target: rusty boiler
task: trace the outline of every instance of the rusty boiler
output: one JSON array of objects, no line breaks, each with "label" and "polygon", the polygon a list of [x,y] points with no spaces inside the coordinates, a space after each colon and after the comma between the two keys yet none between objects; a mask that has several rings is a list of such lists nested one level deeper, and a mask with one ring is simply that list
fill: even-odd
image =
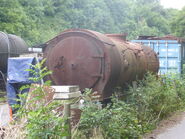
[{"label": "rusty boiler", "polygon": [[117,86],[124,86],[128,84],[137,79],[142,79],[144,75],[147,71],[158,72],[159,66],[159,61],[155,52],[151,48],[135,43],[129,42],[125,40],[123,35],[117,34],[102,34],[98,32],[90,30],[82,29],[71,29],[63,32],[46,43],[44,49],[44,58],[46,58],[46,65],[48,69],[53,71],[53,73],[50,77],[54,85],[79,85],[82,91],[86,88],[91,88],[95,91],[100,95],[102,100],[110,97],[113,93],[113,89]]}]

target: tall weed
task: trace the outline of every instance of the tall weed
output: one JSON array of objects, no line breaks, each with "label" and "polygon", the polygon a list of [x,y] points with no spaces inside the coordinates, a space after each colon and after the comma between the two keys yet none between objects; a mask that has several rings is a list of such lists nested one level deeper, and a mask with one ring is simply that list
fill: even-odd
[{"label": "tall weed", "polygon": [[143,134],[149,132],[156,127],[157,123],[162,119],[166,117],[175,111],[183,109],[185,105],[185,82],[184,78],[170,78],[166,76],[160,77],[160,78],[148,73],[144,80],[136,82],[137,86],[133,87],[131,85],[127,91],[121,91],[128,95],[122,100],[117,97],[113,97],[111,103],[104,108],[100,108],[99,103],[95,103],[89,100],[88,101],[85,106],[82,110],[83,111],[81,119],[79,125],[78,130],[81,134],[79,134],[79,139],[81,135],[86,138],[94,137],[93,132],[96,128],[100,130],[102,135],[101,138],[112,139],[130,139],[141,138]]}]

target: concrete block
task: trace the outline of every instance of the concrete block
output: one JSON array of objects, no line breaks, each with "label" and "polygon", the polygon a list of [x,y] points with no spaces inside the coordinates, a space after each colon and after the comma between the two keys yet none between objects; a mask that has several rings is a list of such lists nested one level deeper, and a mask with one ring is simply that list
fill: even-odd
[{"label": "concrete block", "polygon": [[81,92],[79,91],[75,92],[66,93],[60,92],[56,92],[53,97],[54,100],[62,100],[75,98],[79,97],[81,94]]},{"label": "concrete block", "polygon": [[73,85],[75,86],[51,86],[55,91],[56,92],[69,93],[74,92],[78,92],[79,90],[79,86]]}]

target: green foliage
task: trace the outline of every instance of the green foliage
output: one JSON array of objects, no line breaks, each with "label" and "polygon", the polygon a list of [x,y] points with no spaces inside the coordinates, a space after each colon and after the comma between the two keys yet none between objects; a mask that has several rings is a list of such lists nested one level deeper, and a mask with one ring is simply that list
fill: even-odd
[{"label": "green foliage", "polygon": [[160,114],[160,117],[164,117],[171,113],[179,108],[181,104],[178,95],[176,91],[174,79],[170,79],[166,77],[162,77],[158,79],[154,79],[157,77],[150,75],[148,75],[144,81],[140,82],[139,83],[137,88],[136,89],[132,88],[130,88],[129,93],[132,94],[128,97],[128,101],[130,104],[130,101],[135,108],[136,106],[136,109],[140,117],[144,118],[146,116],[144,115],[145,113],[148,117],[147,112],[153,114],[149,117],[153,116],[156,117]]},{"label": "green foliage", "polygon": [[89,138],[93,136],[93,129],[100,128],[104,138],[111,139],[120,139],[124,138],[127,139],[140,137],[140,136],[142,132],[139,124],[138,123],[135,111],[128,103],[127,105],[124,101],[120,101],[117,99],[113,99],[113,104],[106,107],[102,109],[100,108],[99,104],[96,104],[92,103],[87,105],[83,110],[82,116],[81,117],[80,124],[78,129],[81,134],[86,136],[86,138]]},{"label": "green foliage", "polygon": [[65,118],[59,117],[56,116],[56,113],[52,113],[51,110],[55,109],[61,105],[58,104],[50,103],[49,105],[43,106],[33,111],[28,112],[27,116],[29,121],[26,126],[27,136],[28,139],[58,139],[60,138],[68,135],[67,131],[67,127],[64,125],[65,121]]},{"label": "green foliage", "polygon": [[[35,65],[29,65],[32,67],[30,69],[26,69],[26,71],[29,71],[31,75],[32,73],[33,77],[30,77],[29,80],[36,82],[42,82],[40,81],[44,79],[44,77],[46,77],[48,75],[52,74],[52,71],[48,71],[47,67],[45,67],[43,66],[46,60],[47,59],[43,59],[43,60]],[[51,84],[48,84],[48,82],[51,83],[50,81],[46,81],[45,84],[46,85],[50,86],[49,85]]]},{"label": "green foliage", "polygon": [[103,137],[101,138],[119,139],[126,138],[124,139],[141,138],[142,135],[150,131],[155,128],[156,124],[162,119],[168,116],[175,111],[183,109],[185,105],[185,79],[177,77],[171,78],[166,77],[166,76],[158,78],[154,75],[148,74],[143,81],[137,81],[137,86],[133,87],[130,87],[128,91],[124,92],[127,96],[124,101],[117,98],[118,97],[113,97],[111,104],[102,109],[100,103],[93,102],[89,99],[87,99],[85,106],[82,110],[83,111],[78,130],[79,133],[78,136],[79,137],[89,138],[94,136],[94,129],[100,129]]},{"label": "green foliage", "polygon": [[[38,44],[43,43],[50,39],[61,32],[66,29],[73,28],[83,28],[95,30],[104,33],[128,33],[128,39],[135,39],[139,35],[155,35],[160,36],[165,35],[170,33],[170,28],[169,23],[176,14],[177,10],[169,9],[164,9],[160,4],[158,0],[136,0],[132,1],[128,0],[30,0],[10,0],[8,1],[4,0],[0,0],[0,30],[5,32],[19,35],[25,39],[28,44],[32,46]],[[173,32],[180,32],[175,34],[182,36],[183,30],[181,27],[183,24],[179,23],[183,16],[183,12],[181,12],[178,17],[175,23],[172,24],[172,28]]]},{"label": "green foliage", "polygon": [[[31,90],[27,96],[27,93],[26,93],[19,95],[21,103],[20,105],[14,106],[15,107],[19,108],[18,112],[16,114],[16,120],[14,124],[21,124],[25,123],[21,130],[22,138],[33,139],[59,139],[63,137],[68,136],[68,129],[69,127],[65,124],[66,120],[66,118],[62,117],[60,113],[56,110],[62,106],[61,103],[52,100],[52,97],[49,101],[48,98],[48,93],[51,93],[48,89],[50,85],[50,82],[46,82],[42,85],[34,85],[28,86],[30,85],[24,86],[20,89],[23,90],[26,88],[31,88],[32,92]],[[52,73],[46,69],[48,68],[43,67],[45,60],[44,60],[37,64],[36,65],[32,65],[33,69],[28,69],[34,76],[35,74],[35,78],[29,78],[35,82],[37,82],[44,78],[47,74],[48,75]],[[22,122],[25,121],[27,122]]]},{"label": "green foliage", "polygon": [[171,27],[172,31],[174,34],[175,35],[181,37],[185,37],[185,17],[184,19],[185,15],[185,7],[180,11],[178,12],[176,16],[175,15],[171,23]]},{"label": "green foliage", "polygon": [[11,0],[7,2],[6,0],[0,0],[0,29],[1,31],[5,31],[10,33],[14,33],[15,35],[15,33],[19,35],[21,34],[21,30],[24,30],[25,29],[23,24],[25,20],[26,16],[24,12],[22,7],[20,7],[19,3],[17,1]]}]

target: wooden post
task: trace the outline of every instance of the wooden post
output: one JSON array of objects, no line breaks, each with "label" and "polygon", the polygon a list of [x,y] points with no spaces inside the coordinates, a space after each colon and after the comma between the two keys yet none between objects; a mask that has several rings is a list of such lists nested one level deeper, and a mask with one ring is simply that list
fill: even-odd
[{"label": "wooden post", "polygon": [[[55,93],[53,97],[54,100],[69,100],[71,99],[80,97],[81,93],[79,90],[79,87],[77,86],[51,86],[55,91]],[[71,139],[71,123],[70,120],[71,122],[70,118],[71,116],[70,109],[70,105],[72,104],[68,103],[65,103],[64,106],[64,115],[63,115],[67,120],[66,119],[66,124],[68,127],[68,131],[69,135],[64,138],[66,139]]]},{"label": "wooden post", "polygon": [[70,105],[71,104],[68,103],[64,104],[64,116],[67,120],[66,119],[66,124],[68,128],[68,133],[69,135],[65,138],[67,139],[71,139],[71,128],[70,115],[71,117],[70,109]]},{"label": "wooden post", "polygon": [[137,82],[135,81],[132,82],[133,88],[135,91],[137,88]]}]

